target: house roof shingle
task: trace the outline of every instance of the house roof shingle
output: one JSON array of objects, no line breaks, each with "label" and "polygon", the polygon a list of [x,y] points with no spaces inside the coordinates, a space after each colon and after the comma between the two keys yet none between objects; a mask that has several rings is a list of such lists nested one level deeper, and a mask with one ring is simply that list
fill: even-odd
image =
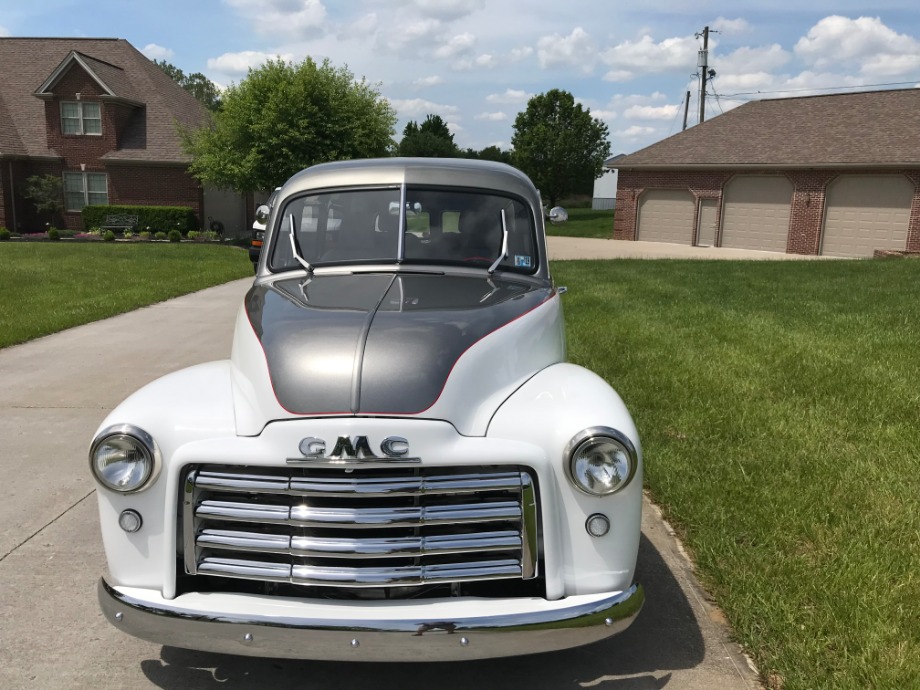
[{"label": "house roof shingle", "polygon": [[103,156],[104,160],[135,160],[172,163],[188,162],[189,158],[182,149],[175,122],[187,127],[201,126],[208,115],[200,103],[128,42],[122,39],[38,38],[0,38],[0,140],[0,156],[58,157],[58,152],[47,147],[44,104],[35,94],[54,72],[72,53],[78,55],[82,61],[105,86],[113,98],[131,103],[143,104],[134,114],[122,139],[122,147]]},{"label": "house roof shingle", "polygon": [[618,160],[615,167],[620,169],[729,168],[747,167],[806,168],[851,166],[900,167],[920,165],[920,88],[753,101]]}]

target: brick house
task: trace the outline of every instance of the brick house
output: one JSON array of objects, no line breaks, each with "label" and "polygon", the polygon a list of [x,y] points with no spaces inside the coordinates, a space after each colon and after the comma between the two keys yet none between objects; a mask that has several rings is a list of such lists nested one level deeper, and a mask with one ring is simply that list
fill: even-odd
[{"label": "brick house", "polygon": [[[207,112],[201,104],[133,46],[123,39],[0,38],[0,226],[25,232],[43,230],[46,217],[39,218],[31,201],[23,197],[23,185],[30,176],[48,174],[62,178],[65,210],[56,221],[71,229],[82,229],[81,207],[90,204],[171,205],[191,207],[206,227],[212,212],[224,214],[225,210],[207,202],[205,189],[186,172],[189,159],[182,149],[176,123],[186,127],[199,127],[207,121]],[[234,223],[245,214],[243,200],[215,191],[212,196],[233,207]]]},{"label": "brick house", "polygon": [[615,162],[619,172],[614,239],[662,241],[696,245],[734,247],[803,254],[858,257],[871,256],[877,250],[920,251],[920,88],[765,100],[748,103]]}]

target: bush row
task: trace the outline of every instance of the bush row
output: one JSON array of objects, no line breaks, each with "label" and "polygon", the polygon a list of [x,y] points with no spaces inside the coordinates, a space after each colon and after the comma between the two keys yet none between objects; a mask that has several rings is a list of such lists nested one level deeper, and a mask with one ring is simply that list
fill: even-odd
[{"label": "bush row", "polygon": [[198,229],[198,221],[192,209],[187,207],[114,205],[85,206],[82,211],[83,224],[85,228],[103,227],[107,225],[107,217],[113,215],[126,215],[137,216],[136,230],[166,231],[177,230],[184,234]]}]

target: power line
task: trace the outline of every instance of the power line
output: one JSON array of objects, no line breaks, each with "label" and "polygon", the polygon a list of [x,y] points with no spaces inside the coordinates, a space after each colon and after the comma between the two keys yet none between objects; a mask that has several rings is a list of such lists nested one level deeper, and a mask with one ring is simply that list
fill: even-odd
[{"label": "power line", "polygon": [[728,98],[743,96],[784,93],[825,91],[845,89],[855,89],[876,87],[914,85],[920,83],[920,79],[910,81],[869,84],[851,85],[845,85],[828,87],[824,87],[785,89],[763,91],[741,92],[730,94],[723,94],[720,96]]}]

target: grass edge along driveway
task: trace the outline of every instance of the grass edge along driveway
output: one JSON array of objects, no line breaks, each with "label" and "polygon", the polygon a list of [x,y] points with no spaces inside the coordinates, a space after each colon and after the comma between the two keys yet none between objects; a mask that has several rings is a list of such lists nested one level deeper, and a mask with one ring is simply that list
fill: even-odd
[{"label": "grass edge along driveway", "polygon": [[570,287],[564,299],[570,360],[596,370],[617,389],[633,413],[643,442],[647,487],[691,550],[701,579],[728,616],[737,635],[755,659],[769,688],[920,688],[920,292],[920,261],[780,262],[620,261],[553,264],[555,282]]},{"label": "grass edge along driveway", "polygon": [[236,279],[253,275],[246,250],[224,245],[181,243],[38,243],[2,242],[0,250],[0,348],[12,345]]}]

